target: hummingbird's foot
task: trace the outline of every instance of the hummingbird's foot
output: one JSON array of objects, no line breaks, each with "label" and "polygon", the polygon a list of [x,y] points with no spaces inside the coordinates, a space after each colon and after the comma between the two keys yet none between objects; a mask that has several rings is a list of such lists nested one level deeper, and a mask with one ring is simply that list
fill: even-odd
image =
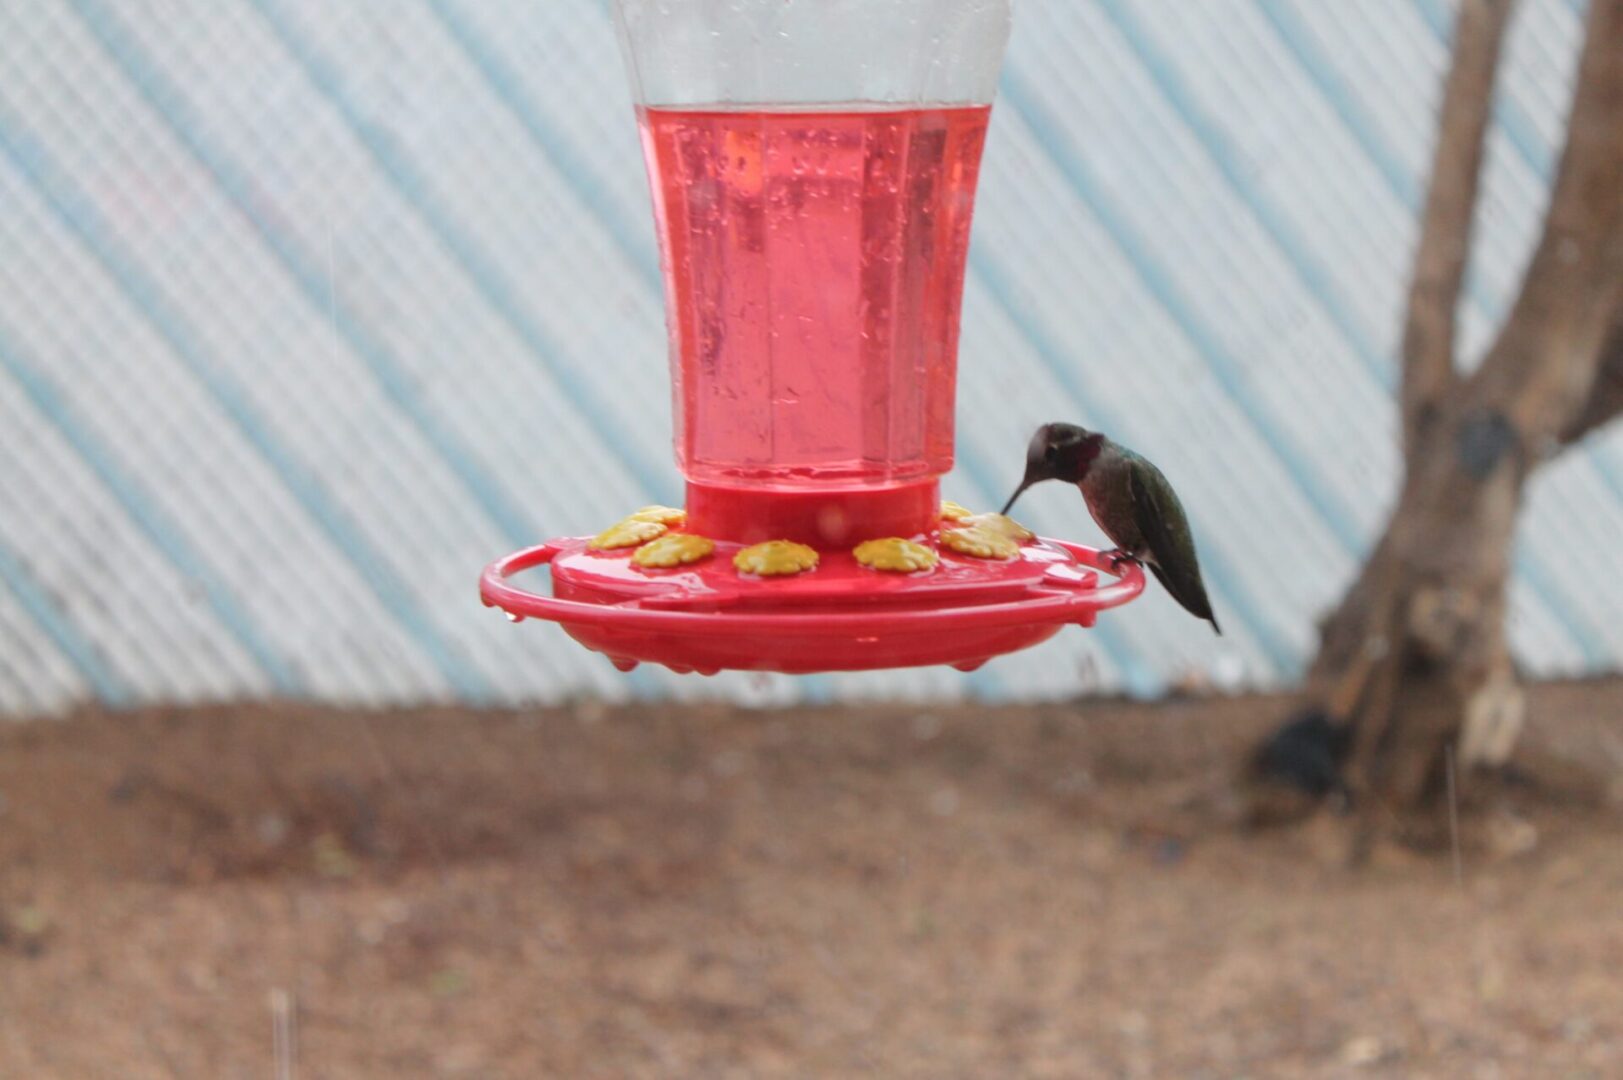
[{"label": "hummingbird's foot", "polygon": [[1101,554],[1111,572],[1118,572],[1124,564],[1137,562],[1136,556],[1122,549],[1112,549]]}]

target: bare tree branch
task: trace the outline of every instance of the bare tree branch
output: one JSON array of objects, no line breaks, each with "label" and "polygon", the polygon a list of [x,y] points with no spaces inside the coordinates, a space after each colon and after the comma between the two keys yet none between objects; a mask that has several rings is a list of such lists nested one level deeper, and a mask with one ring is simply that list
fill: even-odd
[{"label": "bare tree branch", "polygon": [[1490,115],[1494,82],[1512,0],[1465,0],[1458,16],[1451,64],[1444,88],[1439,124],[1403,334],[1402,413],[1405,444],[1412,447],[1419,426],[1455,384],[1454,359],[1457,304],[1468,256],[1483,153],[1484,135]]},{"label": "bare tree branch", "polygon": [[1543,231],[1515,303],[1499,335],[1466,390],[1471,400],[1504,416],[1526,438],[1538,442],[1566,432],[1594,390],[1603,347],[1623,303],[1623,0],[1591,0],[1567,137]]},{"label": "bare tree branch", "polygon": [[1611,329],[1602,347],[1600,365],[1589,394],[1583,406],[1560,435],[1560,440],[1565,447],[1579,442],[1592,431],[1623,415],[1623,304],[1617,304]]}]

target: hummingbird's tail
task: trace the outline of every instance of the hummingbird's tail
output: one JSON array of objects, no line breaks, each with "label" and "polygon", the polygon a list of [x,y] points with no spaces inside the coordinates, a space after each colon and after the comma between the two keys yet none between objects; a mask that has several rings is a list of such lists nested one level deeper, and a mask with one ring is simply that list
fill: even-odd
[{"label": "hummingbird's tail", "polygon": [[1172,575],[1165,573],[1154,561],[1145,561],[1147,565],[1170,595],[1186,610],[1197,617],[1209,622],[1218,636],[1222,636],[1222,630],[1213,612],[1202,582],[1197,575],[1191,580],[1178,580]]}]

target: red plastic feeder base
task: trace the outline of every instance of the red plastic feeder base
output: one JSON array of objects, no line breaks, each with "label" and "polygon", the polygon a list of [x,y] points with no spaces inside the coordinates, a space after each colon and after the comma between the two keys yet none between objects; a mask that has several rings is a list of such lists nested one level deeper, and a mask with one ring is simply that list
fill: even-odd
[{"label": "red plastic feeder base", "polygon": [[[822,551],[816,571],[790,577],[762,578],[736,571],[732,558],[742,545],[718,542],[711,558],[675,569],[644,569],[631,562],[631,551],[589,551],[586,538],[567,538],[510,555],[486,568],[481,581],[482,600],[518,619],[533,617],[557,622],[575,639],[627,671],[641,661],[662,664],[677,672],[710,674],[726,669],[804,674],[946,664],[970,671],[994,657],[1042,643],[1068,624],[1092,626],[1098,611],[1128,602],[1144,589],[1143,571],[1132,562],[1113,569],[1096,549],[1042,538],[1022,545],[1015,559],[972,559],[941,547],[937,566],[917,573],[884,573],[860,565],[849,551]],[[550,564],[554,595],[527,590],[512,581],[518,574]],[[1100,569],[1118,577],[1101,585]],[[933,532],[922,541],[935,547]]]}]

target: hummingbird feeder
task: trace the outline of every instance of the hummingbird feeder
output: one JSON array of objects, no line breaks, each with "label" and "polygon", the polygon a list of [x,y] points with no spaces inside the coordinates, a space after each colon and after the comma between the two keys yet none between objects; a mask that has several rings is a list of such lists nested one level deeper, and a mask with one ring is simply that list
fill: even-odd
[{"label": "hummingbird feeder", "polygon": [[[1144,589],[1142,570],[1076,544],[1036,537],[1008,518],[940,502],[939,478],[952,467],[959,313],[978,167],[1010,21],[1010,0],[615,0],[616,16],[633,85],[658,229],[665,287],[678,464],[686,479],[686,508],[644,507],[593,537],[559,538],[496,561],[483,572],[481,598],[516,618],[547,618],[624,670],[651,661],[681,672],[738,669],[804,673],[950,664],[965,670],[1052,637],[1065,624],[1092,626],[1099,610],[1126,603]],[[515,583],[521,573],[549,566],[551,595]]]}]

